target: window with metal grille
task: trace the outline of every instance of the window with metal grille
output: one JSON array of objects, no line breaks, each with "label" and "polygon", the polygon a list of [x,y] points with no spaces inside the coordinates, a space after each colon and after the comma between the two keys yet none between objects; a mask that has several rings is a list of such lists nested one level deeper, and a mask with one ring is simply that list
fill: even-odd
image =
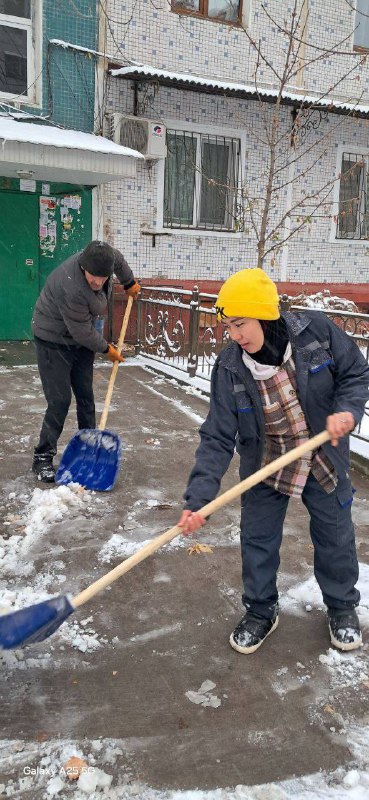
[{"label": "window with metal grille", "polygon": [[336,238],[347,239],[369,239],[369,217],[367,205],[368,187],[368,178],[367,159],[364,155],[349,153],[343,153],[342,158],[340,181],[339,202],[336,229]]},{"label": "window with metal grille", "polygon": [[163,218],[164,226],[170,228],[185,228],[233,231],[236,226],[236,207],[240,157],[240,140],[225,136],[173,130],[167,130],[167,154],[164,181],[164,213]]},{"label": "window with metal grille", "polygon": [[202,17],[213,20],[233,24],[240,24],[242,20],[242,0],[172,0],[172,10],[178,13],[187,14],[194,16]]}]

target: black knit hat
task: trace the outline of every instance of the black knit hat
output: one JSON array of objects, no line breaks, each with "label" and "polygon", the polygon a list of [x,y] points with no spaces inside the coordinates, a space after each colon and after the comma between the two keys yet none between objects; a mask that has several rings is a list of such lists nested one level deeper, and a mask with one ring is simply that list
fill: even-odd
[{"label": "black knit hat", "polygon": [[79,257],[79,263],[82,268],[92,275],[102,277],[109,277],[113,274],[115,257],[113,248],[106,242],[98,240],[92,240],[81,253]]}]

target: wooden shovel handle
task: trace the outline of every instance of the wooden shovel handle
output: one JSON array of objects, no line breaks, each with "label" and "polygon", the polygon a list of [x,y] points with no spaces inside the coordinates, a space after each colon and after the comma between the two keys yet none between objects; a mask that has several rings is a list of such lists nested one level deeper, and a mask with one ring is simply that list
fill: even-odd
[{"label": "wooden shovel handle", "polygon": [[[307,441],[266,465],[250,476],[223,493],[200,509],[199,513],[206,518],[215,511],[232,501],[246,491],[287,465],[309,452],[318,448],[331,438],[326,430]],[[105,588],[161,547],[182,533],[182,529],[176,525],[154,539],[105,575],[96,581],[71,600],[72,604],[77,607],[85,603],[101,590]]]},{"label": "wooden shovel handle", "polygon": [[[98,428],[100,430],[104,430],[106,425],[113,390],[117,372],[118,370],[119,362],[115,361],[113,365],[103,409]],[[129,295],[126,308],[117,345],[118,352],[121,353],[127,328],[133,302],[133,298]]]}]

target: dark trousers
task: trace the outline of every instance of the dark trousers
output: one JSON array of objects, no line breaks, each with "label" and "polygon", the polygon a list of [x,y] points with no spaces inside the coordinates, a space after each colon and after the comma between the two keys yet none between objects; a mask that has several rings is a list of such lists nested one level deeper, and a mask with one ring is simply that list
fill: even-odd
[{"label": "dark trousers", "polygon": [[[355,586],[359,575],[354,529],[351,517],[351,504],[341,504],[338,497],[340,484],[333,493],[327,494],[310,472],[301,498],[310,515],[310,534],[314,549],[314,574],[322,592],[324,603],[329,607],[341,609],[358,605],[361,596]],[[247,492],[243,497],[241,513],[241,550],[244,593],[242,598],[245,607],[267,618],[273,617],[278,599],[277,576],[280,560],[279,553],[285,516],[290,498],[262,483]]]},{"label": "dark trousers", "polygon": [[94,352],[84,347],[57,345],[35,338],[35,343],[37,354],[38,367],[44,393],[47,403],[47,407],[40,434],[40,440],[34,451],[35,458],[39,455],[48,455],[52,458],[56,453],[58,440],[62,432],[71,401],[72,390],[76,400],[78,428],[96,428],[95,409],[93,390],[93,374]]}]

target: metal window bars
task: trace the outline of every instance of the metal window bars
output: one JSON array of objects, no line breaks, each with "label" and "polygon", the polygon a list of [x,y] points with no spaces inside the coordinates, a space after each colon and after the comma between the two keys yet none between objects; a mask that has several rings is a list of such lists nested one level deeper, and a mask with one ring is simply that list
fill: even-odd
[{"label": "metal window bars", "polygon": [[340,178],[339,205],[336,226],[336,238],[345,239],[365,239],[369,238],[368,195],[368,169],[367,156],[351,153],[343,153]]},{"label": "metal window bars", "polygon": [[240,139],[230,137],[167,129],[167,156],[165,166],[164,189],[164,213],[163,217],[164,227],[221,231],[237,231],[237,196],[240,183]]}]

